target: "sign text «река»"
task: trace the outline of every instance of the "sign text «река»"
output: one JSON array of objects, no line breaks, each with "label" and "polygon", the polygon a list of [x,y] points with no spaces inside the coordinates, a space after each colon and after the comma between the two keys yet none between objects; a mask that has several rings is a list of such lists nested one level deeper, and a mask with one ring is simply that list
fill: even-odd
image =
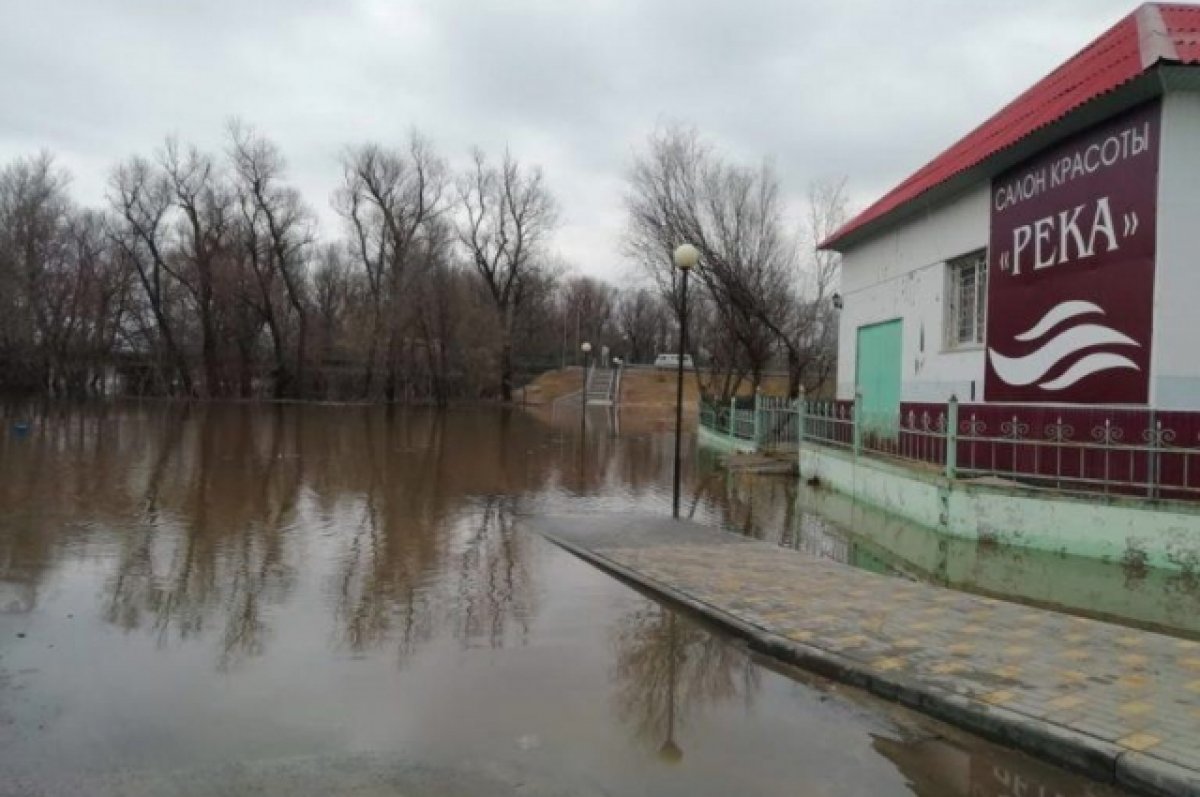
[{"label": "sign text \u00ab\u0440\u0435\u043a\u0430\u00bb", "polygon": [[1123,214],[1120,236],[1114,220],[1109,196],[1097,198],[1092,208],[1085,204],[1042,217],[1031,223],[1014,227],[1011,259],[1008,252],[1001,254],[1000,267],[1016,276],[1021,273],[1022,257],[1031,253],[1035,270],[1093,256],[1098,251],[1114,252],[1120,248],[1120,238],[1136,234],[1139,223],[1136,211],[1129,211]]}]

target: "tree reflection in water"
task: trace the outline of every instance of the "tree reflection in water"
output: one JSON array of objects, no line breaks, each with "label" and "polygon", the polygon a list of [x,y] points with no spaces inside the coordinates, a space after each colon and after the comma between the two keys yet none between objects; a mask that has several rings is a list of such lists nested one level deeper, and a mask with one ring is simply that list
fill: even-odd
[{"label": "tree reflection in water", "polygon": [[159,645],[202,634],[213,621],[220,626],[219,667],[226,668],[262,652],[268,630],[262,618],[263,605],[280,604],[287,598],[295,577],[294,565],[286,561],[284,537],[293,518],[304,475],[298,436],[281,407],[276,407],[267,424],[255,423],[245,408],[232,424],[213,420],[225,411],[203,406],[193,412],[165,414],[159,449],[152,460],[133,526],[118,538],[117,565],[105,588],[104,617],[125,630],[152,628]]},{"label": "tree reflection in water", "polygon": [[[670,467],[668,428],[653,419],[622,420],[622,438],[615,437],[612,417],[589,418],[587,446],[578,445],[575,417],[560,426],[550,418],[517,410],[391,411],[380,407],[152,403],[136,405],[0,405],[0,420],[28,422],[28,432],[0,435],[0,596],[7,611],[34,611],[41,583],[62,564],[79,565],[100,581],[98,614],[106,622],[167,647],[182,643],[214,645],[218,666],[231,667],[267,652],[273,636],[294,624],[298,633],[325,635],[334,647],[354,655],[393,645],[403,662],[436,637],[492,646],[523,644],[538,606],[533,572],[535,541],[514,527],[515,511],[537,509],[580,493],[626,504],[661,502]],[[697,483],[688,508],[704,521],[720,512],[721,477],[709,475]],[[330,613],[314,617],[314,604]]]},{"label": "tree reflection in water", "polygon": [[301,584],[321,591],[332,612],[335,644],[356,653],[395,642],[402,662],[439,633],[469,644],[521,644],[535,610],[528,538],[516,530],[512,519],[519,495],[557,478],[567,464],[554,456],[529,456],[528,445],[545,434],[536,421],[519,414],[465,413],[448,421],[445,413],[395,413],[376,408],[328,408],[208,404],[160,405],[143,409],[21,410],[34,424],[22,440],[0,438],[0,503],[30,520],[0,526],[5,602],[32,612],[43,575],[85,543],[103,551],[100,616],[126,631],[149,631],[158,645],[212,638],[218,641],[218,667],[226,668],[263,653],[270,639],[273,609],[284,607]]},{"label": "tree reflection in water", "polygon": [[633,727],[638,737],[654,745],[660,758],[668,763],[680,760],[684,754],[678,736],[692,714],[703,707],[738,698],[750,705],[759,689],[760,673],[749,657],[737,648],[665,607],[649,602],[626,615],[618,622],[613,638],[616,653],[613,677],[616,684],[615,699],[618,716]]},{"label": "tree reflection in water", "polygon": [[[467,645],[484,638],[493,647],[524,639],[534,607],[527,538],[513,527],[514,496],[500,493],[492,482],[513,473],[529,477],[528,466],[504,451],[506,431],[501,424],[496,435],[471,436],[487,430],[448,426],[444,415],[432,415],[416,423],[400,423],[389,417],[374,429],[379,417],[367,415],[364,428],[368,465],[367,482],[350,528],[338,534],[336,615],[340,644],[358,653],[393,641],[402,662],[439,633],[449,633]],[[474,449],[474,457],[463,457],[461,452]]]}]

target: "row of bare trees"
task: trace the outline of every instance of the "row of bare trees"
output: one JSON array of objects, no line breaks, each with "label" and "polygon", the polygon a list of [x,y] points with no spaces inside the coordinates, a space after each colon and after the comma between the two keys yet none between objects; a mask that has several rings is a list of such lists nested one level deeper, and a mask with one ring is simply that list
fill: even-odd
[{"label": "row of bare trees", "polygon": [[[692,241],[703,253],[692,320],[693,354],[716,368],[709,392],[722,393],[744,378],[759,383],[766,368],[787,364],[794,390],[823,382],[833,361],[829,298],[838,263],[822,255],[803,257],[797,237],[787,232],[779,183],[770,168],[746,169],[723,161],[689,131],[671,129],[653,136],[630,174],[628,250],[651,278],[622,290],[592,277],[570,276],[549,250],[559,208],[541,170],[506,153],[497,161],[478,151],[457,171],[420,133],[396,148],[368,142],[342,151],[342,180],[331,200],[344,228],[336,240],[320,240],[315,212],[292,183],[281,151],[270,139],[234,121],[220,151],[210,152],[170,138],[152,154],[130,157],[112,169],[105,209],[82,208],[71,199],[69,177],[47,153],[0,168],[0,390],[80,396],[119,392],[190,397],[255,397],[438,402],[485,397],[512,400],[519,384],[536,371],[577,363],[581,341],[639,363],[676,348],[678,297],[669,251],[680,241]],[[807,231],[817,237],[841,218],[840,188],[812,195]]]},{"label": "row of bare trees", "polygon": [[694,129],[671,125],[654,133],[633,161],[626,198],[626,250],[655,284],[660,298],[678,314],[680,308],[682,275],[672,266],[671,253],[680,243],[692,243],[701,253],[689,299],[694,354],[711,365],[702,378],[702,388],[708,397],[728,398],[744,379],[758,387],[767,369],[780,362],[787,368],[790,395],[820,389],[832,375],[836,356],[836,320],[833,299],[841,265],[835,253],[818,251],[816,246],[846,219],[846,204],[841,183],[819,182],[810,187],[802,220],[791,223],[778,176],[768,162],[754,168],[734,163],[706,143]]},{"label": "row of bare trees", "polygon": [[[16,161],[0,170],[0,389],[82,396],[113,391],[196,397],[250,396],[437,400],[492,395],[512,399],[521,344],[544,339],[527,319],[545,320],[561,303],[547,245],[556,222],[556,204],[540,170],[505,154],[498,164],[477,152],[466,172],[455,175],[426,139],[415,133],[403,148],[364,144],[343,152],[343,181],[332,200],[349,233],[339,242],[319,241],[315,214],[289,179],[285,160],[274,142],[234,122],[222,153],[207,152],[172,139],[150,156],[133,156],[112,170],[105,210],[78,208],[69,195],[69,177],[48,154]],[[544,361],[557,352],[549,341],[541,355]]]}]

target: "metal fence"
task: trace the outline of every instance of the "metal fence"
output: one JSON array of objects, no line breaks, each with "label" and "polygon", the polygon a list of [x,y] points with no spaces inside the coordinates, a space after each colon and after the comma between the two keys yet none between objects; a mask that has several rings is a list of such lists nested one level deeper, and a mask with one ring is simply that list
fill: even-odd
[{"label": "metal fence", "polygon": [[753,398],[733,398],[727,405],[704,401],[700,408],[700,424],[709,430],[735,440],[752,443],[757,450],[778,450],[795,449],[798,443],[799,423],[800,416],[798,402],[785,398],[758,395]]},{"label": "metal fence", "polygon": [[864,411],[861,396],[854,401],[808,401],[758,395],[751,399],[733,399],[727,404],[701,403],[700,423],[711,431],[753,445],[758,450],[794,450],[803,440],[843,449],[857,455],[898,461],[954,479],[994,479],[1024,487],[1074,493],[1126,495],[1162,499],[1200,500],[1200,413],[1116,407],[1078,407],[1042,405],[947,403],[902,403],[899,413],[875,414]]},{"label": "metal fence", "polygon": [[900,460],[942,473],[950,479],[994,478],[1025,487],[1091,494],[1135,495],[1158,499],[1200,500],[1200,413],[1114,407],[1057,407],[1044,405],[944,404],[903,404],[898,415],[877,416],[862,411],[861,397],[854,402],[805,402],[799,407],[802,439],[854,451],[858,455]]},{"label": "metal fence", "polygon": [[773,450],[793,450],[798,446],[799,434],[799,401],[785,397],[759,395],[755,407],[757,422],[756,440],[760,449]]}]

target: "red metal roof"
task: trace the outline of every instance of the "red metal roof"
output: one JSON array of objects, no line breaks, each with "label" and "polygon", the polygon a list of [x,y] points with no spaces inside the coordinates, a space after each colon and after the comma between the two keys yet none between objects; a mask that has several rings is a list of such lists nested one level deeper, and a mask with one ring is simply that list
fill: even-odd
[{"label": "red metal roof", "polygon": [[879,220],[943,182],[1017,142],[1037,130],[1060,119],[1081,106],[1135,78],[1160,62],[1200,63],[1200,5],[1147,3],[1114,25],[1101,36],[836,231],[820,246],[832,248],[851,234]]}]

